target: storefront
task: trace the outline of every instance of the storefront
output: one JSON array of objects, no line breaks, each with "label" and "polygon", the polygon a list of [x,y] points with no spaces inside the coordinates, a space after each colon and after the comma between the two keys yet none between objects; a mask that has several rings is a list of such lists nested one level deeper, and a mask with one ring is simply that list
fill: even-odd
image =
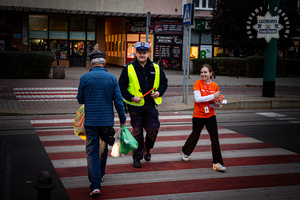
[{"label": "storefront", "polygon": [[[137,42],[145,42],[147,41],[146,28],[146,19],[130,19],[126,20],[126,63],[132,62],[135,59],[135,55],[136,51],[133,45]],[[152,20],[149,27],[148,38],[148,42],[151,46],[148,53],[150,60],[153,60],[153,53],[152,49],[153,45],[153,22]]]},{"label": "storefront", "polygon": [[154,37],[154,61],[160,64],[163,69],[171,69],[182,70],[182,58],[183,28],[182,21],[178,20],[169,20],[157,19],[155,20]]},{"label": "storefront", "polygon": [[206,32],[208,28],[207,23],[205,20],[195,20],[195,26],[191,31],[191,40],[190,55],[190,59],[201,58],[210,58],[214,56],[215,56],[215,53],[219,47],[213,46],[211,35]]},{"label": "storefront", "polygon": [[0,17],[0,51],[10,50],[10,46],[11,46],[10,42],[11,32],[10,34],[9,18],[7,17]]},{"label": "storefront", "polygon": [[59,16],[43,15],[29,15],[28,19],[29,29],[29,38],[28,51],[49,51],[53,54],[53,58],[55,59],[59,58],[60,62],[67,66],[86,66],[88,62],[90,53],[92,52],[94,44],[96,43],[96,19],[92,18],[76,17]]}]

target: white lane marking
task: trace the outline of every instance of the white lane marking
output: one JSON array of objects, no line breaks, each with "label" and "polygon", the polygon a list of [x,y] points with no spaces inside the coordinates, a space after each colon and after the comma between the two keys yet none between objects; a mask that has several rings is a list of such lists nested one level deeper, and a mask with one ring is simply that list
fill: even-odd
[{"label": "white lane marking", "polygon": [[33,98],[76,98],[76,95],[17,95],[16,98],[20,99]]},{"label": "white lane marking", "polygon": [[[287,155],[295,155],[296,153],[280,148],[268,148],[264,149],[256,149],[236,150],[222,151],[222,158],[229,158],[250,157],[264,156]],[[70,159],[52,160],[52,163],[55,168],[64,168],[83,167],[87,167],[87,158],[79,158],[77,159]],[[151,162],[162,162],[181,161],[181,155],[179,151],[178,153],[160,154],[151,154]],[[126,156],[124,157],[115,158],[113,157],[108,157],[107,161],[107,165],[113,165],[132,164],[132,156]],[[191,160],[195,160],[212,159],[212,153],[209,151],[205,152],[193,152],[190,157]],[[141,160],[142,163],[146,161]],[[298,171],[299,173],[299,168]]]},{"label": "white lane marking", "polygon": [[73,90],[78,91],[78,88],[74,87],[27,87],[25,88],[13,88],[14,91],[22,91],[41,90],[41,91],[44,90]]},{"label": "white lane marking", "polygon": [[[38,124],[43,123],[47,124],[48,122],[49,124],[54,123],[61,123],[70,122],[74,122],[74,119],[60,119],[50,120],[46,119],[42,119],[40,120],[31,120],[32,125],[33,124]],[[178,116],[160,116],[159,118],[160,120],[165,119],[192,119],[192,116],[188,115],[182,115]],[[119,121],[119,119],[120,118],[116,117],[115,116],[114,121]],[[130,117],[127,117],[126,120],[130,120]],[[175,123],[180,123],[178,122],[172,122]],[[74,117],[75,119],[75,114]]]},{"label": "white lane marking", "polygon": [[[49,153],[55,153],[74,152],[78,152],[85,151],[85,145],[73,145],[69,146],[53,146],[45,147],[46,152]],[[251,138],[231,138],[227,139],[221,139],[219,140],[221,145],[230,144],[241,144],[258,143],[262,143],[264,142]],[[186,140],[178,140],[176,141],[168,141],[156,142],[155,144],[155,148],[172,147],[182,147],[184,144]],[[202,139],[198,141],[197,146],[207,145],[211,145],[210,139]]]},{"label": "white lane marking", "polygon": [[286,117],[288,116],[284,115],[272,112],[263,112],[259,113],[255,113],[261,115],[268,117]]},{"label": "white lane marking", "polygon": [[[245,177],[265,175],[286,174],[295,173],[299,173],[300,163],[289,163],[287,164],[271,164],[266,167],[266,165],[235,166],[231,167],[226,173],[216,173],[210,168],[205,168],[178,170],[168,170],[164,171],[144,172],[128,173],[112,174],[107,174],[105,181],[100,185],[106,186],[132,184],[150,183],[172,181],[190,180],[211,179],[218,178],[241,177]],[[78,176],[74,177],[61,178],[65,188],[78,188],[85,187],[90,184],[87,176]],[[130,177],[130,179],[127,178]]]},{"label": "white lane marking", "polygon": [[299,118],[277,118],[275,119],[282,120],[299,120]]},{"label": "white lane marking", "polygon": [[40,91],[42,92],[15,92],[15,94],[19,96],[23,96],[23,94],[66,94],[64,93],[69,94],[73,94],[77,95],[77,92],[72,92],[68,91],[62,92],[63,91],[48,92],[44,92]]},{"label": "white lane marking", "polygon": [[[70,130],[70,135],[59,135],[43,136],[39,136],[40,140],[43,141],[54,141],[73,140],[81,140],[81,138],[76,136],[74,133],[74,129],[67,129]],[[191,131],[188,131],[185,130],[181,131],[163,131],[159,132],[159,136],[186,136],[191,134]],[[237,133],[228,129],[219,129],[218,131],[220,135],[228,133]],[[201,135],[208,135],[208,134],[207,130],[203,130],[201,133]],[[63,129],[56,129],[58,130],[52,129],[54,130],[46,130],[49,131],[54,131],[65,130]],[[146,134],[146,132],[144,132],[144,137]],[[44,129],[43,131],[45,131]]]}]

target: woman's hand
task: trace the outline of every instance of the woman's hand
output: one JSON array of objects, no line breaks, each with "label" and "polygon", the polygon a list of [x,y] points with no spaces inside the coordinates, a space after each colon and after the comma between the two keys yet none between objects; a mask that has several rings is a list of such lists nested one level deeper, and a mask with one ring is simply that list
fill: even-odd
[{"label": "woman's hand", "polygon": [[222,102],[218,101],[220,100],[215,99],[213,102],[217,107],[221,107]]},{"label": "woman's hand", "polygon": [[220,91],[218,91],[213,94],[214,96],[214,98],[219,97],[220,93]]}]

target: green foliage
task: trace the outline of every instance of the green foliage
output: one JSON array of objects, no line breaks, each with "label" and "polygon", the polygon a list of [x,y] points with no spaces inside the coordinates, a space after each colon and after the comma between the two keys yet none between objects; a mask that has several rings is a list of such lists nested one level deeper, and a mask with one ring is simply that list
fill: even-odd
[{"label": "green foliage", "polygon": [[49,52],[34,52],[14,51],[4,51],[0,53],[1,66],[0,71],[0,78],[11,79],[35,79],[48,78],[53,60],[53,55]]},{"label": "green foliage", "polygon": [[215,56],[218,57],[230,57],[230,55],[226,53],[219,53]]},{"label": "green foliage", "polygon": [[263,77],[264,67],[264,57],[262,56],[252,56],[245,58],[246,70],[246,71],[245,75],[249,77]]},{"label": "green foliage", "polygon": [[[200,66],[206,63],[210,65],[214,70],[216,75],[229,76],[236,76],[259,77],[263,77],[264,69],[264,56],[251,56],[246,58],[226,57],[204,58],[194,59],[192,60],[193,64],[193,68],[192,73],[195,74],[200,74]],[[295,59],[277,58],[276,72],[276,76],[294,76],[296,77],[300,75],[300,59]]]}]

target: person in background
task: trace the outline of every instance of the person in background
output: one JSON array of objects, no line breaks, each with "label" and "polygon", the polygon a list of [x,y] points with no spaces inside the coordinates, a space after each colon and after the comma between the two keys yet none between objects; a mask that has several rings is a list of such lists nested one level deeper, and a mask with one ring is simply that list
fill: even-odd
[{"label": "person in background", "polygon": [[[98,50],[99,46],[100,45],[96,44],[94,46],[93,52],[92,50],[91,54],[96,52],[101,53],[101,52],[102,51]],[[91,60],[90,59],[90,63],[89,72],[91,70],[92,66]]]},{"label": "person in background", "polygon": [[[158,119],[159,114],[156,106],[162,103],[162,97],[166,90],[168,85],[168,81],[163,71],[158,64],[151,61],[148,57],[148,52],[151,45],[146,42],[137,42],[134,46],[136,49],[136,60],[126,65],[123,69],[119,79],[119,84],[124,101],[128,104],[128,110],[131,118],[132,134],[138,142],[138,149],[132,151],[133,163],[133,167],[140,168],[141,164],[140,160],[144,158],[147,162],[151,160],[151,156],[150,151],[153,147],[157,136],[160,125],[159,118]],[[147,132],[145,141],[144,142],[143,127]],[[142,99],[142,96],[155,87],[155,89],[144,97]]]},{"label": "person in background", "polygon": [[193,126],[193,130],[182,148],[181,152],[181,156],[183,161],[188,161],[190,156],[198,142],[201,132],[204,126],[205,125],[210,137],[212,149],[213,165],[213,170],[221,171],[225,171],[226,169],[223,165],[223,161],[220,148],[218,136],[218,130],[216,118],[216,114],[214,108],[216,106],[221,107],[222,102],[216,98],[220,96],[220,92],[218,88],[218,85],[210,80],[213,74],[213,71],[210,65],[205,64],[200,67],[201,73],[201,79],[196,81],[194,85],[193,91],[194,95],[194,110],[192,122]]},{"label": "person in background", "polygon": [[15,51],[19,51],[19,49],[15,46],[17,45],[13,45],[12,49],[10,50]]},{"label": "person in background", "polygon": [[[88,177],[91,184],[90,186],[91,190],[90,196],[98,196],[100,193],[102,179],[105,173],[105,168],[108,154],[107,143],[113,146],[115,132],[113,128],[114,122],[114,106],[119,115],[120,127],[124,125],[126,121],[125,110],[121,93],[119,87],[117,79],[114,75],[108,73],[104,67],[106,63],[106,57],[104,53],[96,52],[91,54],[90,59],[91,57],[92,66],[91,71],[83,75],[80,80],[77,97],[78,103],[85,105],[85,118],[84,125],[86,133],[86,149],[87,159]],[[105,144],[102,155],[99,155],[99,139]],[[102,143],[100,147],[104,147]],[[101,157],[101,160],[98,158]]]}]

